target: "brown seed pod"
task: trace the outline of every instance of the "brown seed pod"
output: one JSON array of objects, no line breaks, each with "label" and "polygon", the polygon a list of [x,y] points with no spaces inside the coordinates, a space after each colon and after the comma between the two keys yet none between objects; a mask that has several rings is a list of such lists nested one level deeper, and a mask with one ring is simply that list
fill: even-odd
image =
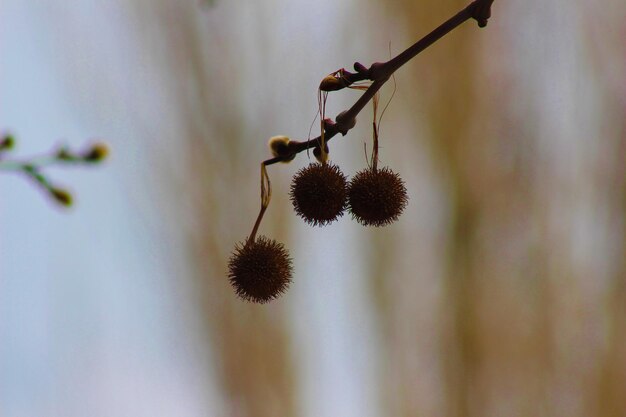
[{"label": "brown seed pod", "polygon": [[291,281],[292,273],[292,261],[283,244],[263,236],[259,236],[255,241],[247,244],[243,242],[237,245],[229,261],[229,279],[237,295],[244,300],[259,303],[266,303],[276,298],[286,291]]},{"label": "brown seed pod", "polygon": [[407,191],[402,180],[399,175],[388,168],[376,169],[369,168],[358,172],[351,181],[348,187],[348,205],[354,219],[364,226],[385,226],[397,220],[408,203]]},{"label": "brown seed pod", "polygon": [[313,163],[298,171],[292,181],[290,195],[296,214],[301,217],[309,224],[315,226],[323,226],[328,224],[342,216],[347,204],[347,178],[336,165],[329,163],[323,164]]}]

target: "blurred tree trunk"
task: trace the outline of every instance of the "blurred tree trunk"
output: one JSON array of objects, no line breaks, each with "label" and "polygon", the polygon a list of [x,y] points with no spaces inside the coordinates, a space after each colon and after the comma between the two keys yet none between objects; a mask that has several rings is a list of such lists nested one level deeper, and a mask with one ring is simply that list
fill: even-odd
[{"label": "blurred tree trunk", "polygon": [[[507,4],[495,2],[492,22],[482,31],[471,21],[431,47],[401,71],[411,71],[414,91],[407,100],[405,117],[424,123],[413,128],[427,139],[392,136],[404,141],[384,150],[400,158],[412,141],[422,142],[414,148],[432,153],[418,159],[432,158],[447,196],[447,221],[445,256],[426,258],[418,252],[429,246],[420,240],[432,237],[419,231],[407,243],[400,228],[376,236],[376,254],[370,257],[373,295],[377,302],[386,356],[385,404],[394,410],[394,415],[488,416],[620,415],[626,402],[617,395],[626,375],[624,343],[624,241],[613,236],[610,225],[624,224],[624,203],[611,195],[611,190],[624,190],[623,125],[615,116],[586,102],[586,91],[573,89],[576,80],[592,83],[585,67],[574,67],[555,74],[550,67],[580,59],[581,44],[574,49],[565,49],[561,34],[581,29],[565,3],[540,11],[527,5],[512,22]],[[406,1],[388,1],[385,9],[396,26],[401,21],[411,39],[423,35],[468,3],[450,0],[425,4]],[[594,159],[572,126],[554,120],[584,113],[577,121],[582,124],[617,127],[604,140],[598,139],[598,157]],[[536,56],[519,57],[528,50],[513,34],[519,35],[519,29],[506,24],[540,24],[545,32],[537,36]],[[420,292],[430,290],[422,274],[443,280],[442,293],[436,304],[420,310],[413,304],[429,302]],[[577,253],[577,230],[590,224],[598,234],[582,237],[588,245],[595,241],[611,253]],[[423,347],[436,337],[440,367],[429,370]],[[550,96],[565,95],[574,90],[571,107],[549,101]],[[397,332],[408,332],[396,323],[412,319],[414,340]],[[404,258],[413,260],[412,276],[398,268]],[[427,319],[439,332],[424,326],[424,320],[414,313],[438,315],[436,319]],[[432,275],[437,261],[442,262],[440,276]],[[419,162],[414,160],[416,172],[425,173]],[[420,393],[425,388],[440,400]],[[591,200],[598,206],[584,212]],[[410,205],[428,205],[423,201],[411,201]],[[609,219],[592,217],[607,212]],[[567,155],[580,156],[574,163]],[[413,298],[401,292],[414,291]],[[603,354],[603,337],[608,340]]]},{"label": "blurred tree trunk", "polygon": [[[477,197],[472,194],[471,180],[472,155],[467,151],[470,146],[480,147],[481,138],[471,134],[473,119],[482,111],[482,100],[473,89],[473,79],[480,65],[477,61],[475,27],[468,28],[467,23],[425,52],[401,70],[413,74],[412,83],[417,90],[407,98],[406,107],[412,113],[421,112],[432,133],[432,155],[445,170],[450,202],[450,231],[445,250],[448,254],[438,260],[445,263],[442,309],[438,319],[441,334],[438,342],[443,380],[443,386],[431,388],[435,393],[441,392],[446,400],[419,400],[421,396],[411,392],[423,376],[402,369],[412,369],[408,363],[396,363],[397,371],[387,375],[395,377],[388,384],[386,405],[394,407],[394,415],[411,416],[421,415],[425,408],[438,415],[454,417],[471,415],[469,401],[479,359],[477,347],[475,299],[476,275],[474,239],[478,212]],[[400,251],[399,256],[389,256],[389,249],[398,238],[398,232],[378,235],[378,253],[372,273],[376,293],[384,295],[381,314],[385,328],[394,329],[393,321],[407,320],[412,308],[410,304],[394,308],[392,289],[382,290],[399,257],[412,257],[411,251],[414,245],[396,248]],[[427,4],[411,2],[390,2],[396,14],[391,20],[399,22],[415,40],[466,5],[458,1],[444,1]],[[387,346],[387,352],[406,351],[416,353],[415,348],[405,344],[422,343],[423,339],[416,333],[417,340],[406,339],[399,334],[391,334],[383,338],[390,344],[398,343],[402,346]],[[410,143],[421,139],[399,137],[393,153],[399,155],[408,148],[419,149]],[[412,291],[420,291],[408,281],[401,285],[412,287]],[[417,274],[427,269],[415,264]],[[403,360],[410,361],[410,354],[404,353]],[[420,201],[411,201],[410,205],[420,205]],[[405,281],[419,278],[404,276]],[[412,117],[406,112],[399,117]]]},{"label": "blurred tree trunk", "polygon": [[[172,151],[184,159],[183,172],[173,172],[172,196],[176,196],[174,204],[180,223],[188,232],[188,259],[193,278],[194,300],[202,312],[207,344],[211,353],[219,389],[222,393],[226,415],[246,417],[295,416],[294,390],[297,382],[293,376],[284,308],[281,302],[260,306],[245,302],[237,298],[228,281],[227,263],[236,242],[243,241],[250,232],[260,205],[259,176],[259,158],[246,152],[245,124],[237,79],[240,66],[245,65],[230,39],[224,39],[223,34],[232,22],[208,22],[210,15],[195,2],[189,1],[182,4],[143,2],[140,20],[147,25],[146,37],[158,37],[157,43],[165,53],[163,65],[170,74],[171,84],[163,87],[175,97],[170,110],[178,114],[180,129],[176,137],[171,138]],[[266,219],[260,232],[279,239],[284,238],[284,224],[278,227]]]}]

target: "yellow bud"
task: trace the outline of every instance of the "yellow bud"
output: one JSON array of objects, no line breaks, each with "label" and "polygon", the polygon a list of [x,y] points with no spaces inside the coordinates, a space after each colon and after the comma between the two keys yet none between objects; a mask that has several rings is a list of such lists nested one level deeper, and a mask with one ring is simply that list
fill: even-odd
[{"label": "yellow bud", "polygon": [[84,160],[88,162],[98,162],[106,158],[109,152],[108,147],[103,143],[95,143],[83,156]]},{"label": "yellow bud", "polygon": [[326,76],[320,83],[319,90],[328,92],[331,91],[336,91],[345,88],[341,80],[332,74]]},{"label": "yellow bud", "polygon": [[289,146],[290,139],[286,136],[280,135],[278,136],[274,136],[269,139],[268,144],[271,152],[274,157],[278,157],[287,158],[281,162],[287,163],[294,159],[295,155],[290,153]]}]

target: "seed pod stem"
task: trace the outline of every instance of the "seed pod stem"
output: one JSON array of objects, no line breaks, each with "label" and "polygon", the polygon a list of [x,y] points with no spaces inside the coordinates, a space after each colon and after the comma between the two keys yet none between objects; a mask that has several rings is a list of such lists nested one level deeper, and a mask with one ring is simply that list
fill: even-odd
[{"label": "seed pod stem", "polygon": [[261,208],[258,215],[254,225],[251,233],[247,241],[246,246],[255,241],[255,238],[259,228],[262,219],[266,210],[267,206],[261,206]]},{"label": "seed pod stem", "polygon": [[247,246],[255,241],[256,235],[263,217],[271,199],[271,183],[267,171],[265,163],[261,163],[261,207],[251,233],[248,238],[246,245]]},{"label": "seed pod stem", "polygon": [[318,159],[322,164],[326,164],[328,158],[327,147],[325,138],[326,124],[325,112],[328,92],[320,90],[318,92],[318,99],[320,119],[320,127],[321,131],[320,136],[320,155]]},{"label": "seed pod stem", "polygon": [[378,130],[378,129],[376,121],[375,119],[373,122],[373,146],[372,159],[371,163],[373,172],[377,172],[378,153],[379,151]]},{"label": "seed pod stem", "polygon": [[378,172],[377,171],[377,166],[379,149],[378,132],[377,115],[378,111],[379,93],[377,92],[374,96],[372,101],[373,113],[373,120],[372,124],[373,130],[373,148],[371,160],[371,168],[374,173]]}]

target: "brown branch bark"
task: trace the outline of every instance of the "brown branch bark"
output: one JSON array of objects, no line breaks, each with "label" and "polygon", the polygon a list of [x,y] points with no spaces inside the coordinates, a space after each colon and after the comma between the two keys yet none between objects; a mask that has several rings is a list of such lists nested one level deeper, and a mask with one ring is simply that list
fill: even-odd
[{"label": "brown branch bark", "polygon": [[[480,27],[485,27],[491,14],[491,6],[494,0],[476,0],[398,55],[387,62],[381,63],[375,62],[368,69],[357,61],[354,65],[355,73],[344,70],[340,71],[340,75],[331,88],[325,88],[322,84],[321,89],[327,91],[335,91],[348,87],[356,82],[366,80],[373,81],[369,87],[350,108],[338,114],[334,122],[330,119],[324,120],[324,139],[326,143],[339,133],[345,136],[356,124],[356,117],[392,75],[397,70],[421,52],[433,44],[455,28],[471,18],[475,19]],[[290,141],[284,150],[284,154],[264,161],[264,166],[291,160],[297,154],[305,150],[320,146],[321,135],[311,140],[303,141]]]}]

